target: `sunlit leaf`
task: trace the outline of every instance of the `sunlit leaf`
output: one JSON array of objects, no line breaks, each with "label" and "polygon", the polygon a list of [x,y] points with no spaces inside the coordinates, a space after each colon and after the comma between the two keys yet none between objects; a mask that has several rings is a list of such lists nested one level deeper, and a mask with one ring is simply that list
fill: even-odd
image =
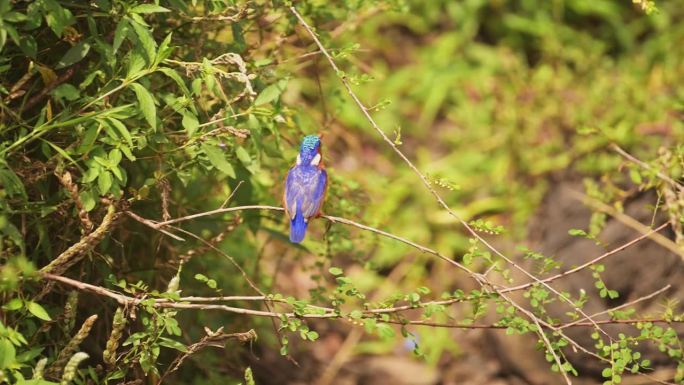
[{"label": "sunlit leaf", "polygon": [[156,109],[153,97],[147,89],[138,83],[131,83],[138,100],[139,106],[146,120],[150,125],[154,129],[156,129]]},{"label": "sunlit leaf", "polygon": [[282,93],[285,89],[287,85],[287,80],[282,80],[278,82],[270,85],[265,88],[257,97],[254,102],[254,106],[259,106],[265,104],[270,103],[276,100]]},{"label": "sunlit leaf", "polygon": [[130,9],[130,12],[135,13],[147,14],[154,13],[166,12],[170,12],[170,10],[161,6],[153,4],[140,4]]},{"label": "sunlit leaf", "polygon": [[26,306],[30,313],[32,314],[38,318],[45,321],[50,321],[51,319],[49,315],[45,309],[39,304],[35,302],[30,301],[26,301]]},{"label": "sunlit leaf", "polygon": [[150,64],[154,62],[156,55],[156,50],[157,46],[155,41],[150,31],[144,26],[135,21],[131,21],[130,23],[135,31],[137,36],[141,43],[143,48],[146,53],[148,61]]},{"label": "sunlit leaf", "polygon": [[228,176],[235,178],[236,176],[233,166],[225,159],[225,155],[223,151],[218,147],[211,144],[204,142],[201,146],[202,149],[207,156],[212,165]]},{"label": "sunlit leaf", "polygon": [[123,41],[127,34],[130,29],[130,26],[126,18],[121,18],[118,23],[114,34],[113,45],[112,44],[113,50],[113,54],[116,54]]}]

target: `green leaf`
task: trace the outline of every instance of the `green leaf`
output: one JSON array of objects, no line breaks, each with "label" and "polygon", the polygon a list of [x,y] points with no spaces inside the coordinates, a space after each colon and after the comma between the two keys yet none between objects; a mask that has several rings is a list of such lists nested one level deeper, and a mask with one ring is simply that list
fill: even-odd
[{"label": "green leaf", "polygon": [[413,303],[419,302],[420,300],[420,295],[417,293],[410,293],[408,297],[409,301]]},{"label": "green leaf", "polygon": [[33,36],[27,34],[23,34],[19,42],[19,46],[23,53],[28,56],[35,59],[37,54],[37,44]]},{"label": "green leaf", "polygon": [[11,23],[16,23],[25,22],[27,19],[26,15],[23,14],[19,12],[9,11],[11,12],[4,13],[3,17],[2,18],[6,21],[13,22]]},{"label": "green leaf", "polygon": [[142,72],[145,67],[146,63],[145,64],[145,59],[142,55],[144,54],[140,50],[134,49],[129,53],[128,58],[127,74],[126,77],[128,79],[132,79],[137,76]]},{"label": "green leaf", "polygon": [[[111,162],[112,166],[115,166],[119,164],[122,159],[122,153],[120,149],[115,148],[110,151],[110,152],[108,156],[109,161]],[[115,168],[111,169],[114,170]]]},{"label": "green leaf", "polygon": [[14,298],[1,307],[7,311],[15,311],[23,307],[23,301],[18,298]]},{"label": "green leaf", "polygon": [[256,385],[255,381],[254,380],[252,371],[250,367],[247,367],[245,370],[244,377],[245,381],[245,385]]},{"label": "green leaf", "polygon": [[252,162],[252,160],[249,154],[242,146],[238,146],[236,150],[236,155],[239,160],[246,166],[249,166]]},{"label": "green leaf", "polygon": [[643,182],[641,175],[638,170],[632,169],[629,172],[630,178],[632,181],[634,183],[638,185],[642,184]]},{"label": "green leaf", "polygon": [[6,42],[7,37],[7,33],[6,29],[2,28],[0,28],[0,50],[2,50],[3,49]]},{"label": "green leaf", "polygon": [[170,12],[170,10],[161,6],[153,4],[143,4],[135,6],[129,11],[133,13],[146,14],[165,12]]},{"label": "green leaf", "polygon": [[95,208],[96,204],[96,201],[92,191],[81,191],[79,195],[80,198],[84,206],[84,209],[88,212]]},{"label": "green leaf", "polygon": [[164,337],[160,337],[159,341],[159,345],[169,348],[170,348],[183,352],[188,352],[188,351],[187,347],[183,344],[177,341]]},{"label": "green leaf", "polygon": [[584,230],[578,229],[573,229],[575,228],[568,230],[568,234],[572,236],[576,236],[585,237],[587,236],[587,234]]},{"label": "green leaf", "polygon": [[182,113],[183,116],[182,121],[182,125],[186,131],[189,137],[193,136],[199,126],[198,118],[188,110],[184,110]]},{"label": "green leaf", "polygon": [[112,174],[107,171],[103,170],[99,173],[98,178],[98,188],[100,192],[101,195],[104,195],[108,193],[112,185],[113,180],[112,179]]},{"label": "green leaf", "polygon": [[75,20],[72,13],[67,9],[63,7],[55,0],[42,0],[46,21],[48,25],[58,37],[62,37],[62,34],[65,28],[73,24]]},{"label": "green leaf", "polygon": [[58,69],[64,68],[72,65],[82,60],[88,53],[90,49],[90,45],[87,41],[83,40],[74,46],[69,49],[66,53],[58,62],[55,68]]},{"label": "green leaf", "polygon": [[146,120],[150,125],[154,129],[156,129],[156,109],[153,96],[149,92],[145,87],[138,83],[130,83],[136,94],[138,100],[139,106]]},{"label": "green leaf", "polygon": [[25,363],[30,361],[34,359],[40,355],[43,352],[44,348],[42,347],[37,347],[26,350],[17,355],[16,360],[21,363]]},{"label": "green leaf", "polygon": [[0,341],[0,370],[6,369],[15,363],[16,359],[16,351],[13,344],[6,338],[2,338]]},{"label": "green leaf", "polygon": [[162,61],[166,59],[170,56],[174,49],[174,48],[170,46],[172,35],[172,33],[169,33],[160,44],[154,64],[155,66],[159,65]]},{"label": "green leaf", "polygon": [[113,42],[113,54],[116,54],[122,43],[124,39],[130,30],[130,26],[128,22],[124,17],[118,23],[115,32]]},{"label": "green leaf", "polygon": [[156,55],[156,50],[157,46],[155,41],[150,31],[146,27],[142,25],[137,22],[131,20],[130,22],[133,27],[140,42],[147,55],[148,63],[152,64],[154,62]]},{"label": "green leaf", "polygon": [[390,326],[386,324],[376,324],[376,329],[380,337],[385,339],[389,339],[395,337],[395,333],[394,329]]},{"label": "green leaf", "polygon": [[158,70],[176,82],[176,83],[186,96],[190,96],[190,92],[187,86],[179,74],[174,70],[170,68],[165,67],[158,68]]},{"label": "green leaf", "polygon": [[133,145],[132,137],[126,126],[122,122],[117,119],[111,118],[105,118],[106,122],[110,124],[111,126],[117,130],[126,141],[129,146],[132,147]]},{"label": "green leaf", "polygon": [[35,302],[30,301],[26,301],[26,306],[30,313],[37,317],[38,318],[45,321],[51,321],[51,319],[49,315],[45,309],[42,306]]},{"label": "green leaf", "polygon": [[80,93],[78,89],[74,86],[70,84],[66,83],[60,85],[51,91],[50,93],[57,102],[61,102],[63,100],[72,101],[76,100],[80,97]]},{"label": "green leaf", "polygon": [[74,165],[80,169],[80,167],[76,161],[63,149],[56,145],[48,141],[41,139],[44,143],[46,143],[63,157],[68,160],[69,160],[70,163]]},{"label": "green leaf", "polygon": [[259,94],[254,102],[254,106],[258,106],[269,103],[277,99],[285,89],[287,84],[287,80],[282,80],[278,82],[268,86]]},{"label": "green leaf", "polygon": [[206,142],[201,145],[202,149],[207,156],[211,164],[219,170],[234,179],[236,176],[233,166],[225,159],[225,155],[223,151],[219,148]]},{"label": "green leaf", "polygon": [[329,273],[335,276],[338,276],[343,274],[343,270],[340,268],[336,267],[332,267],[328,269]]}]

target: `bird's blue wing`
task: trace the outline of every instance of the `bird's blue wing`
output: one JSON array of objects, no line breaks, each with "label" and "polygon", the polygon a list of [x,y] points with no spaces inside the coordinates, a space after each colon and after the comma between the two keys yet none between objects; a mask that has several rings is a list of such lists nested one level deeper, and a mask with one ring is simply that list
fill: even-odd
[{"label": "bird's blue wing", "polygon": [[327,189],[327,173],[324,169],[320,169],[319,177],[315,192],[314,191],[315,203],[315,209],[313,215],[318,215],[325,198],[325,196]]},{"label": "bird's blue wing", "polygon": [[294,167],[290,171],[286,180],[285,199],[286,208],[292,219],[299,211],[306,219],[315,216],[318,212],[323,201],[327,180],[327,173],[323,170],[316,168],[303,169],[298,167]]}]

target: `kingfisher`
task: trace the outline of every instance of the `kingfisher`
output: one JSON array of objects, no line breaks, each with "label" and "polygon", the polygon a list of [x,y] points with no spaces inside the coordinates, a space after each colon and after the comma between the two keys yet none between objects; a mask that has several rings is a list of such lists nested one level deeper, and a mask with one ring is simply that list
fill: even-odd
[{"label": "kingfisher", "polygon": [[309,220],[314,217],[319,216],[327,188],[327,175],[322,160],[320,136],[315,135],[306,135],[301,143],[300,151],[296,159],[296,164],[288,171],[283,199],[286,212],[290,221],[290,242],[299,243],[304,239]]}]

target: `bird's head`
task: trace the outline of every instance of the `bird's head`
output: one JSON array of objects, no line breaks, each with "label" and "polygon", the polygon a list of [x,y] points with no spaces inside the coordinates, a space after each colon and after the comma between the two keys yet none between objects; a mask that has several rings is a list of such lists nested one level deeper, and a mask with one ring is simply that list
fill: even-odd
[{"label": "bird's head", "polygon": [[297,165],[304,164],[315,166],[319,166],[321,159],[321,144],[320,137],[316,135],[306,135],[302,141],[299,154],[297,158]]}]

